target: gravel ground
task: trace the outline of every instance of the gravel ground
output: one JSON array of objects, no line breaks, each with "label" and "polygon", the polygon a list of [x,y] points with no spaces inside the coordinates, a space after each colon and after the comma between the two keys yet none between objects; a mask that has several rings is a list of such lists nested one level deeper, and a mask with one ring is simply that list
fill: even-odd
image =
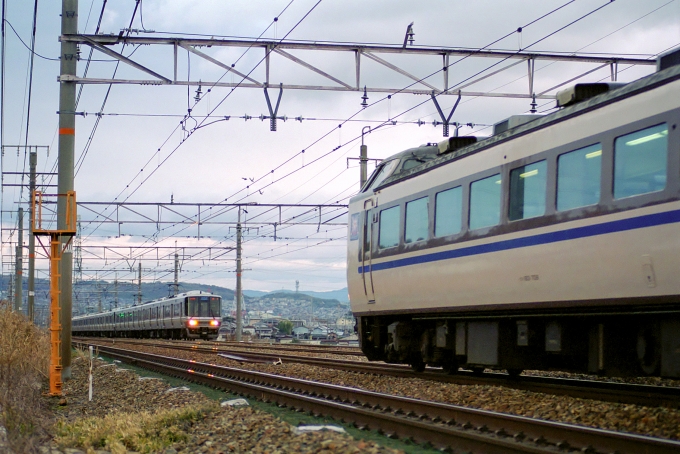
[{"label": "gravel ground", "polygon": [[[365,356],[329,354],[325,354],[321,349],[317,352],[310,352],[304,351],[298,352],[289,349],[291,344],[284,344],[286,348],[277,348],[277,344],[259,343],[244,343],[240,345],[226,345],[219,342],[213,342],[211,343],[205,343],[201,346],[204,346],[224,348],[231,347],[230,351],[238,355],[238,352],[251,353],[259,353],[259,352],[271,354],[292,355],[300,354],[304,356],[309,356],[328,359],[344,359],[362,362],[368,362]],[[655,377],[605,377],[594,375],[572,373],[555,371],[525,370],[522,375],[530,376],[549,377],[621,383],[656,386],[675,387],[680,387],[680,380]],[[292,344],[299,345],[299,350],[304,350],[305,346],[301,344]],[[328,347],[337,350],[337,347]],[[486,371],[493,373],[493,370]],[[156,339],[155,343],[159,343]]]},{"label": "gravel ground", "polygon": [[[234,407],[225,406],[192,425],[189,431],[189,441],[177,443],[163,452],[167,454],[188,453],[270,453],[397,453],[402,451],[382,447],[371,441],[356,440],[346,434],[327,430],[311,432],[303,432],[269,414],[251,407]],[[72,378],[64,383],[65,398],[57,404],[56,399],[52,399],[55,420],[73,422],[85,417],[97,417],[146,411],[152,412],[159,408],[168,409],[210,402],[205,395],[185,389],[173,388],[163,380],[141,377],[121,364],[108,364],[101,360],[95,360],[93,373],[94,393],[92,402],[88,401],[88,377],[89,361],[82,357],[75,357],[72,363]],[[75,447],[58,446],[54,440],[39,449],[44,454],[76,454],[86,452]],[[107,452],[90,449],[87,454],[96,452],[102,454]]]},{"label": "gravel ground", "polygon": [[[680,410],[662,407],[649,407],[614,403],[537,393],[495,386],[465,385],[441,383],[418,379],[406,379],[349,372],[293,363],[276,365],[255,364],[251,363],[243,364],[211,354],[152,347],[133,346],[133,348],[165,355],[288,376],[416,398],[548,420],[673,439],[680,439]],[[122,347],[123,343],[115,342]]]}]

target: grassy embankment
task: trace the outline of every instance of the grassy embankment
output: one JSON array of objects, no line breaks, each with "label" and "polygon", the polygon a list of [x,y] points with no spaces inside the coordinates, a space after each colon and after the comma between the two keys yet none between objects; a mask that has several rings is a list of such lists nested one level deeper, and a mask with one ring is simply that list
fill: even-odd
[{"label": "grassy embankment", "polygon": [[45,416],[44,401],[41,397],[48,376],[49,364],[49,337],[46,332],[36,327],[21,314],[11,310],[11,304],[7,301],[0,301],[0,428],[4,428],[8,448],[15,452],[30,452],[42,437],[49,422]]}]

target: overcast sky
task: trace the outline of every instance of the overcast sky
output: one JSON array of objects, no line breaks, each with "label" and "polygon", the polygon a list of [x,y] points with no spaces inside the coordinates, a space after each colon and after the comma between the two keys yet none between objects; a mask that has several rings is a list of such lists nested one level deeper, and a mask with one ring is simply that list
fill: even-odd
[{"label": "overcast sky", "polygon": [[[427,97],[400,93],[387,100],[384,94],[369,93],[369,103],[375,103],[338,129],[338,123],[360,111],[361,93],[284,90],[278,114],[290,119],[278,122],[278,132],[269,132],[269,123],[256,117],[269,114],[262,89],[202,88],[202,99],[193,107],[196,87],[115,85],[110,89],[97,130],[92,133],[109,85],[84,87],[77,110],[87,115],[77,117],[75,156],[78,163],[75,184],[79,202],[175,202],[208,204],[222,202],[345,204],[357,189],[359,172],[356,161],[346,159],[358,156],[362,127],[395,117],[397,125],[384,127],[365,137],[371,158],[384,158],[410,147],[442,140],[442,129],[431,124],[439,115]],[[408,24],[414,21],[415,45],[481,48],[510,33],[492,48],[515,51],[540,40],[530,51],[594,53],[649,58],[680,43],[680,0],[608,0],[426,1],[416,4],[399,0],[292,0],[143,0],[131,27],[155,32],[135,36],[222,36],[256,38],[301,40],[401,44]],[[313,225],[279,228],[274,242],[272,224],[279,215],[248,208],[244,248],[244,288],[260,290],[293,289],[298,279],[302,290],[331,290],[345,287],[345,226],[317,226],[318,212],[296,217]],[[38,172],[53,172],[57,150],[60,1],[39,3],[28,137],[26,141],[29,53],[9,26],[6,31],[6,78],[4,108],[4,145],[42,145],[38,159]],[[235,245],[235,231],[227,225],[202,225],[199,240],[197,227],[124,223],[120,226],[95,222],[95,214],[81,209],[83,236],[83,277],[117,278],[129,280],[136,276],[136,262],[93,256],[98,251],[87,247],[107,245],[130,246],[146,245],[214,247],[211,257]],[[28,193],[8,184],[20,183],[20,177],[9,172],[29,171],[23,149],[5,149],[3,159],[3,273],[11,272],[9,240],[16,241],[16,210],[20,201],[27,210]],[[527,99],[467,98],[462,100],[452,120],[475,125],[462,128],[460,134],[490,135],[490,125],[531,108]],[[179,280],[234,287],[234,251],[213,262],[205,255],[199,260],[184,259]],[[201,48],[206,53],[259,80],[265,79],[262,48]],[[241,79],[198,57],[179,50],[178,79],[237,82]],[[290,52],[353,86],[354,82],[353,54]],[[591,69],[594,65],[537,62],[534,90],[538,93]],[[113,48],[172,79],[173,62],[171,46],[117,47]],[[278,56],[272,57],[271,84],[333,84],[326,79]],[[470,91],[528,92],[527,67],[522,64],[466,89]],[[109,0],[106,5],[100,32],[117,34],[131,22],[135,0]],[[7,20],[25,43],[30,45],[34,1],[7,0]],[[363,58],[361,83],[373,87],[406,87],[411,80]],[[382,55],[385,59],[420,77],[441,69],[441,58]],[[102,0],[79,0],[79,32],[94,33],[102,7]],[[450,67],[449,84],[454,85],[497,61],[486,59],[468,60]],[[171,281],[171,261],[143,260],[144,280]],[[88,77],[111,78],[117,65],[109,57],[95,50]],[[631,81],[650,73],[654,67],[620,67],[619,81]],[[121,63],[115,78],[140,79],[148,76]],[[586,75],[581,81],[609,80],[609,67]],[[82,76],[90,48],[83,46],[77,74]],[[237,213],[232,210],[215,219],[234,223]],[[182,143],[193,126],[221,120],[199,129]],[[39,277],[46,277],[47,261],[38,262]],[[456,99],[447,97],[439,101],[447,111]],[[603,8],[556,33],[550,34],[598,8]],[[555,103],[539,100],[539,110],[549,110]],[[188,105],[193,106],[192,116],[180,127]],[[343,212],[330,210],[321,216],[324,221]],[[528,26],[531,22],[564,4],[562,9]],[[302,214],[300,209],[283,212],[283,218]],[[440,87],[440,74],[427,81]],[[135,274],[123,271],[134,265]],[[269,90],[274,101],[279,92]],[[344,215],[333,222],[346,222]]]}]

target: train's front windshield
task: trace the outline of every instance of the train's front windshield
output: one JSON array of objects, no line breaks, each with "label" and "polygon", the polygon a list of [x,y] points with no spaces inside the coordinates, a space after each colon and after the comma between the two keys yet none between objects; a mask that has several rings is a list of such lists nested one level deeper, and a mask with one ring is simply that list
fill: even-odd
[{"label": "train's front windshield", "polygon": [[369,179],[367,183],[362,190],[362,192],[366,191],[371,188],[377,187],[382,181],[389,177],[399,162],[399,159],[396,159],[383,163],[379,165]]},{"label": "train's front windshield", "polygon": [[220,297],[199,296],[197,297],[188,297],[188,317],[220,317]]}]

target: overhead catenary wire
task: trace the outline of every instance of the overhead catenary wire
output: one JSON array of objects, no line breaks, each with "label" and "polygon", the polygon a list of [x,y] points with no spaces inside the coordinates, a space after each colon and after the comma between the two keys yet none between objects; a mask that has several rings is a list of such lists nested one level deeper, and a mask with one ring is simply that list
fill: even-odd
[{"label": "overhead catenary wire", "polygon": [[[87,142],[83,151],[79,157],[75,165],[75,175],[77,176],[88,153],[102,116],[98,116],[96,119]],[[103,111],[110,95],[113,84],[109,84],[100,108],[100,112],[104,112]],[[134,9],[133,10],[129,28],[131,28],[139,6],[140,0],[136,0]],[[114,69],[112,78],[116,78],[115,77],[119,68],[120,61],[117,61]],[[105,5],[106,7],[106,1],[104,1],[100,18],[103,16]],[[123,41],[123,49],[127,43]],[[126,35],[129,35],[129,30]]]},{"label": "overhead catenary wire", "polygon": [[32,90],[33,81],[35,46],[37,24],[38,0],[35,0],[34,5],[32,30],[31,41],[31,50],[30,57],[28,95],[27,108],[24,148],[24,172],[22,172],[20,194],[20,199],[23,199],[23,194],[27,154],[27,149],[29,142],[29,134],[31,110]]},{"label": "overhead catenary wire", "polygon": [[[156,153],[152,156],[149,159],[143,166],[141,171],[137,173],[137,174],[126,186],[114,199],[114,201],[118,200],[129,186],[134,183],[137,178],[141,176],[141,172],[145,169],[154,158],[169,141],[172,137],[177,131],[181,127],[183,127],[183,122],[189,118],[190,110],[183,118],[180,122],[167,137],[158,149]],[[318,5],[322,1],[319,0],[312,8],[289,32],[286,36],[292,32]],[[286,6],[279,14],[272,23],[278,19],[288,8],[292,4],[294,0],[291,0]],[[175,149],[170,153],[172,153],[183,144],[187,137],[185,137]],[[271,23],[260,35],[260,37],[271,27]],[[226,71],[218,80],[218,83],[226,74],[230,71]],[[202,100],[204,98],[199,98],[196,102],[196,104]],[[257,67],[264,60],[262,60],[255,66]],[[247,53],[250,48],[250,46],[243,54]],[[236,87],[231,90],[231,94]],[[211,92],[211,88],[206,91]],[[163,163],[159,163],[158,168]],[[163,162],[164,162],[168,159],[166,158]],[[144,183],[145,179],[140,185]],[[232,66],[235,66],[235,62]],[[195,103],[192,108],[195,107]],[[252,72],[255,68],[250,71]],[[282,40],[286,38],[284,37]]]},{"label": "overhead catenary wire", "polygon": [[[318,161],[317,160],[322,158],[326,156],[331,153],[326,153],[325,155],[313,161],[314,162]],[[277,182],[286,177],[285,175],[283,178],[280,178],[270,184],[273,184]],[[565,6],[572,2],[569,2],[567,3],[561,7],[555,10],[553,10],[553,12]],[[333,152],[340,148],[341,148],[342,145],[333,150],[331,151]],[[531,21],[527,26],[533,23],[535,23],[535,21]],[[506,37],[511,35],[513,33],[509,33],[511,34],[506,35]],[[141,185],[141,184],[137,186],[137,190]],[[145,181],[148,180],[149,177],[148,176],[145,180]],[[285,161],[284,163],[280,165],[285,165],[286,163]],[[295,172],[294,170],[293,172],[288,174],[289,175]],[[550,36],[557,32],[553,32]],[[546,17],[546,15],[542,16],[541,17]],[[264,187],[260,187],[261,190]],[[492,42],[489,46],[493,44]],[[225,100],[228,96],[228,94],[226,98],[225,96]],[[529,47],[531,46],[527,46],[527,48]],[[505,38],[500,38],[502,39],[506,38],[504,37]],[[540,20],[540,18],[539,19],[536,20]],[[562,30],[564,28],[563,26]],[[302,154],[304,152],[303,150]],[[308,165],[312,163],[307,164]],[[273,172],[274,171],[270,172],[273,173]],[[269,174],[268,172],[267,176]],[[238,192],[236,193],[237,195],[238,193]],[[552,13],[547,13],[550,14]],[[588,13],[591,14],[593,13]],[[453,65],[448,65],[451,66]],[[347,144],[346,142],[345,145]],[[573,21],[572,23],[574,23]],[[543,39],[545,39],[544,37]],[[495,42],[497,42],[496,40]],[[488,47],[487,45],[486,47]],[[376,104],[375,102],[374,104]],[[331,130],[330,132],[332,132]],[[240,192],[242,191],[238,191]],[[226,198],[225,200],[227,200]],[[455,65],[455,62],[454,63]],[[351,120],[351,117],[350,118]],[[173,151],[174,153],[174,150]],[[299,156],[299,153],[298,154]],[[280,166],[279,167],[280,169]],[[143,182],[142,183],[143,185]]]},{"label": "overhead catenary wire", "polygon": [[[588,13],[573,21],[553,32],[549,34],[527,46],[524,48],[526,49],[533,46],[564,29],[573,24],[581,20],[586,17],[587,17],[603,8],[603,7],[607,5],[605,4]],[[501,61],[491,65],[488,67],[472,76],[471,76],[455,85],[459,85],[476,76],[501,63],[503,60]],[[318,158],[317,159],[317,160],[322,158],[336,151],[343,146],[346,145],[351,142],[352,141],[350,141],[337,147],[331,151]],[[277,180],[275,182],[279,181],[289,175],[298,171],[300,169],[296,169],[296,170]],[[261,190],[275,183],[273,182],[271,183],[266,185],[259,188],[257,189]],[[405,111],[398,115],[396,116],[398,117],[409,111],[413,109],[415,107],[412,107],[412,108]],[[533,21],[529,23],[529,25],[536,22],[534,21]],[[560,9],[565,6],[566,6],[566,4],[561,7],[557,9]],[[506,37],[511,35],[512,33],[508,34]],[[256,180],[256,182],[260,180],[262,177],[260,179]],[[384,99],[388,99],[387,96],[386,98],[382,98]],[[358,139],[358,137],[354,139],[354,140]],[[568,2],[567,4],[571,3],[572,2]],[[541,18],[546,16],[544,15],[545,16],[541,16]],[[423,103],[425,102],[421,103],[419,104],[425,104]],[[303,150],[302,154],[305,151]],[[316,161],[316,160],[312,162],[312,163]],[[462,60],[461,58],[459,61]],[[304,167],[305,165],[301,166]],[[454,64],[450,65],[451,66]]]},{"label": "overhead catenary wire", "polygon": [[[17,37],[21,43],[31,54],[43,59],[51,61],[59,61],[59,58],[52,58],[44,56],[36,52],[33,47],[26,44],[14,27],[9,21],[3,18],[3,30],[5,22],[11,29]],[[3,0],[4,3],[8,0]],[[5,39],[3,36],[3,41]]]},{"label": "overhead catenary wire", "polygon": [[[256,179],[253,183],[257,183],[272,173],[272,174],[297,157],[301,155],[334,132],[337,128],[333,128],[303,149],[275,167],[269,172]],[[300,167],[292,171],[271,183],[257,189],[261,190],[292,175],[303,168],[333,153],[343,146],[361,138],[357,136],[311,162]],[[610,3],[607,3],[595,9],[553,32],[525,47],[527,49],[548,38],[556,33],[602,9]],[[447,69],[464,60],[475,53],[488,48],[515,33],[517,31],[513,31],[497,39],[483,47],[473,51],[468,55],[463,57],[448,65]],[[575,1],[571,0],[564,4],[537,18],[522,27],[525,28],[558,11]],[[498,65],[510,57],[506,58],[489,66],[455,85],[450,89],[455,89],[455,87]],[[408,85],[402,89],[394,93],[394,95],[444,70],[440,69]],[[429,99],[419,103],[394,117],[388,121],[398,118],[419,106],[429,102]],[[345,123],[355,117],[366,109],[361,109],[338,125],[338,129]],[[371,107],[391,98],[392,95],[388,95],[372,103],[367,107]],[[246,187],[224,199],[225,201],[249,188],[250,184]]]},{"label": "overhead catenary wire", "polygon": [[[125,200],[129,199],[155,172],[159,167],[169,159],[186,140],[189,137],[185,137],[151,172],[150,174],[146,174],[144,178],[126,198]],[[568,2],[530,22],[524,26],[525,28],[563,8],[569,4],[574,2],[576,0],[570,0]],[[273,173],[296,157],[305,152],[305,148],[302,151],[296,154],[273,169],[270,173]],[[480,49],[474,50],[478,52],[489,47],[498,42],[512,35],[516,31],[513,31],[487,45]],[[313,146],[333,132],[335,128],[315,141],[306,148],[307,149]],[[318,1],[312,9],[291,30],[279,41],[283,41],[294,29],[318,4]],[[224,102],[237,87],[235,87],[216,106],[212,110],[213,113],[220,104]],[[424,80],[441,71],[441,69],[427,76],[420,80]],[[342,122],[344,123],[355,117],[361,110]],[[462,57],[462,58],[448,66],[450,67],[467,57]],[[144,166],[142,169],[132,181],[134,181],[141,173],[144,169]],[[194,131],[201,127],[202,122],[194,128]],[[376,104],[387,98],[387,96],[381,100],[373,103],[372,105]],[[256,67],[267,57],[263,57]],[[257,179],[255,183],[261,180],[264,176]],[[130,186],[131,182],[126,186],[126,190]],[[254,69],[254,68],[247,74],[250,75]],[[121,193],[113,200],[117,200]],[[231,196],[232,197],[242,191],[242,190]],[[406,88],[411,86],[414,84],[409,84]],[[239,84],[243,82],[243,78]],[[188,134],[191,135],[191,130]],[[228,197],[223,200],[228,200]],[[268,53],[272,51],[271,48]]]},{"label": "overhead catenary wire", "polygon": [[[169,159],[194,132],[202,127],[202,122],[200,122],[192,130],[188,131],[187,136],[153,169],[149,174],[145,175],[144,179],[139,183],[137,187],[130,192],[124,200],[127,200],[138,191],[140,187],[153,176],[158,169]],[[320,4],[322,0],[318,0],[312,7],[286,34],[279,42],[284,41],[311,13]],[[212,113],[226,101],[230,96],[243,82],[246,78],[242,78],[237,85],[231,89],[229,93],[222,98],[213,108],[210,113]],[[265,55],[246,76],[250,76],[255,69],[263,62],[267,59]],[[273,49],[268,49],[266,55],[268,55],[274,50]]]}]

